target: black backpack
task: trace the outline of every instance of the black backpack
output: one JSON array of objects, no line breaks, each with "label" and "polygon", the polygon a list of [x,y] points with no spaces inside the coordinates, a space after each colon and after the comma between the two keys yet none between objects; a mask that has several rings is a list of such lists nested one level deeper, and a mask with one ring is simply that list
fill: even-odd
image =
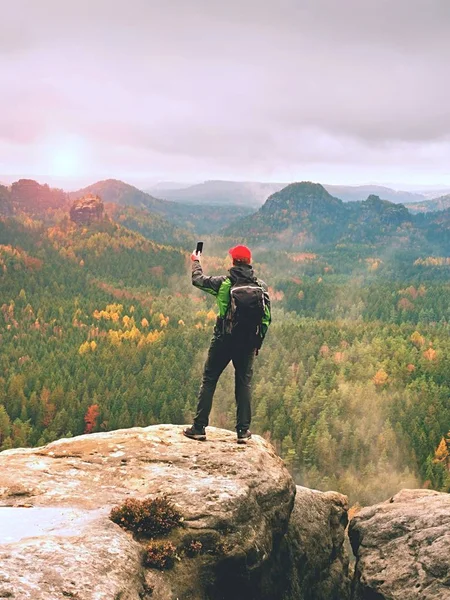
[{"label": "black backpack", "polygon": [[266,302],[264,289],[256,282],[251,282],[234,285],[230,288],[230,303],[225,320],[226,322],[225,331],[234,335],[242,335],[249,339],[255,348],[260,348],[262,342],[261,333],[261,329],[262,321],[265,315]]}]

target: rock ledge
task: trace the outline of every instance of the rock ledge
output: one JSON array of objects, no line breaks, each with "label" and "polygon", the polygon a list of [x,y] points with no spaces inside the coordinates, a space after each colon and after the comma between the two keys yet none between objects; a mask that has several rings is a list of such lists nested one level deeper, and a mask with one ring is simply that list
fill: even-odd
[{"label": "rock ledge", "polygon": [[349,530],[350,538],[357,561],[352,593],[352,600],[450,600],[450,495],[428,490],[403,490],[386,502],[364,509],[351,521]]},{"label": "rock ledge", "polygon": [[[209,427],[207,443],[195,442],[184,437],[180,426],[162,425],[95,434],[60,440],[41,448],[8,450],[0,454],[0,597],[24,600],[51,600],[68,597],[80,600],[205,599],[275,599],[312,598],[308,589],[311,584],[300,570],[309,561],[318,565],[319,572],[327,565],[336,564],[336,554],[342,554],[342,543],[347,500],[339,494],[327,499],[325,494],[308,490],[297,494],[296,511],[300,508],[297,518],[290,521],[295,497],[295,486],[283,463],[266,441],[256,435],[245,447],[237,445],[231,432]],[[171,539],[179,549],[191,541],[199,541],[206,551],[192,558],[182,555],[170,571],[142,568],[143,544],[109,520],[110,509],[130,497],[141,498],[165,494],[184,515],[183,526],[175,530]],[[291,545],[291,536],[315,526],[315,536],[323,528],[324,543],[310,548],[305,541],[299,554]],[[302,595],[293,595],[292,584],[285,575],[293,572]],[[329,571],[314,575],[328,581],[325,587],[330,590]],[[346,578],[338,573],[336,588]],[[322,555],[312,558],[319,547]],[[336,524],[330,526],[331,515]],[[328,598],[319,594],[315,598]]]}]

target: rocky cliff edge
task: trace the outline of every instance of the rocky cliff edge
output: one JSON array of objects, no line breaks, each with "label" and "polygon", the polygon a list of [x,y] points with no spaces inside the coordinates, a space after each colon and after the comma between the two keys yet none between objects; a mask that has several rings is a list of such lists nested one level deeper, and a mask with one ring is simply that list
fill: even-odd
[{"label": "rocky cliff edge", "polygon": [[357,559],[351,600],[450,600],[450,495],[429,490],[403,490],[387,501],[364,509],[350,522],[349,533],[353,549]]},{"label": "rocky cliff edge", "polygon": [[[95,434],[60,440],[41,448],[9,450],[0,454],[0,598],[19,600],[53,600],[67,598],[82,600],[124,600],[215,599],[346,600],[348,592],[347,561],[343,548],[344,532],[347,521],[347,500],[341,494],[316,492],[296,487],[283,463],[266,441],[256,435],[246,446],[237,446],[233,433],[209,427],[207,442],[195,442],[184,437],[180,426],[161,425]],[[164,571],[141,566],[145,545],[109,519],[111,508],[130,498],[141,498],[166,496],[183,515],[183,523],[168,537],[177,549],[173,568]],[[195,547],[196,553],[184,551]]]}]

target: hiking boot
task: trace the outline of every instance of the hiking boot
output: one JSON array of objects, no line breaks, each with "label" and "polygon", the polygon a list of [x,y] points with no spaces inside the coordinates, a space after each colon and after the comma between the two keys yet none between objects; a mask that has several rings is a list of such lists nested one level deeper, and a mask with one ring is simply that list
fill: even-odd
[{"label": "hiking boot", "polygon": [[198,428],[195,424],[190,427],[183,430],[183,434],[187,437],[198,441],[205,441],[206,439],[206,435],[205,428],[203,427]]},{"label": "hiking boot", "polygon": [[248,440],[252,437],[250,430],[237,430],[237,443],[240,444],[246,444]]}]

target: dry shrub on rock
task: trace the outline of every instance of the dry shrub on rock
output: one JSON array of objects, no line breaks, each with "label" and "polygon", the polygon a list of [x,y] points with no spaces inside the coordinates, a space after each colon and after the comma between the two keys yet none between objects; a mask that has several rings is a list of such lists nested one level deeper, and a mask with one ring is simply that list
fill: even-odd
[{"label": "dry shrub on rock", "polygon": [[144,566],[147,567],[162,569],[168,569],[173,566],[176,555],[176,546],[170,542],[155,541],[150,543],[146,547],[143,562]]},{"label": "dry shrub on rock", "polygon": [[164,495],[163,497],[149,498],[143,500],[133,499],[128,499],[121,505],[112,509],[110,515],[111,520],[123,528],[132,532],[137,535],[148,537],[167,534],[182,521],[182,515]]}]

